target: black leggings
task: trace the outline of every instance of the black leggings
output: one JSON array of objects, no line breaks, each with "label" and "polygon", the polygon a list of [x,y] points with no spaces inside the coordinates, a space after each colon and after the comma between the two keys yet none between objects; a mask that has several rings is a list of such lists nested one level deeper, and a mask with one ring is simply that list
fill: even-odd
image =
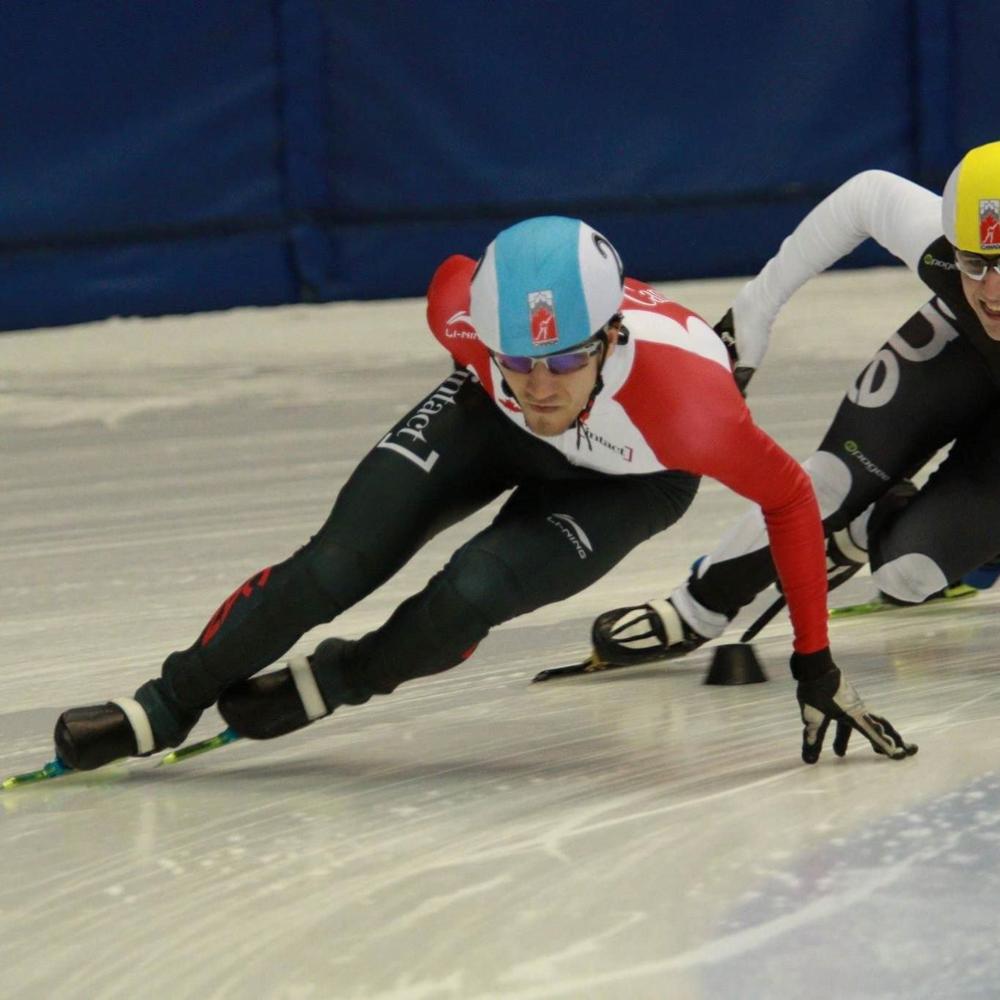
[{"label": "black leggings", "polygon": [[[904,601],[918,601],[992,558],[1000,549],[1000,395],[981,356],[958,332],[936,298],[907,320],[860,373],[842,403],[816,454],[804,463],[813,480],[828,535],[848,526],[894,485],[917,471],[948,443],[955,442],[947,457],[907,507],[880,523],[873,538],[854,538],[861,548],[868,547],[873,575],[880,589]],[[689,593],[704,607],[731,617],[777,577],[762,529],[754,525],[760,514],[751,513],[714,551],[702,576],[689,582]]]},{"label": "black leggings", "polygon": [[400,421],[369,452],[343,487],[325,524],[311,540],[288,559],[253,576],[221,606],[192,647],[167,657],[162,675],[179,703],[190,708],[207,708],[231,683],[253,675],[285,653],[308,629],[331,620],[376,589],[406,563],[430,538],[513,488],[513,492],[490,525],[463,545],[419,593],[405,601],[382,627],[361,639],[352,682],[361,697],[391,691],[404,680],[449,669],[466,657],[492,626],[579,592],[605,574],[636,545],[677,521],[694,499],[698,478],[683,472],[611,477],[572,465],[557,450],[512,425],[467,372],[455,372]]}]

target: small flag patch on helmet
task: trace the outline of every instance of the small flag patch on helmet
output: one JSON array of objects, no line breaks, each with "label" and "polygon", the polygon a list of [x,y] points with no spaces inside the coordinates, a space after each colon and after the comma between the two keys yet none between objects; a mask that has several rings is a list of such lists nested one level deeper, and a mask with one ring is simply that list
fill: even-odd
[{"label": "small flag patch on helmet", "polygon": [[552,290],[544,290],[527,293],[528,305],[530,317],[531,340],[534,346],[558,342],[558,334],[554,309],[554,299]]},{"label": "small flag patch on helmet", "polygon": [[982,250],[1000,250],[1000,199],[982,199],[979,203],[980,246]]},{"label": "small flag patch on helmet", "polygon": [[1000,142],[993,142],[969,150],[951,173],[942,193],[941,211],[944,234],[953,246],[970,253],[991,253],[1000,250]]}]

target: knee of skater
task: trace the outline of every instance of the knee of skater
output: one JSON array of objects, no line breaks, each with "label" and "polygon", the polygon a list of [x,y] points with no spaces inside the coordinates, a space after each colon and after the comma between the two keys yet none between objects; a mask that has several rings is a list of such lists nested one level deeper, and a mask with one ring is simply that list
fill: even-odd
[{"label": "knee of skater", "polygon": [[368,557],[336,543],[327,542],[313,547],[305,557],[305,572],[308,586],[303,596],[311,606],[314,615],[322,616],[321,621],[331,621],[373,590],[382,582],[383,573],[379,572]]},{"label": "knee of skater", "polygon": [[821,516],[824,520],[836,511],[843,504],[849,493],[851,484],[851,475],[849,469],[843,460],[829,452],[821,451],[812,455],[803,463],[803,467],[810,477],[820,510]]},{"label": "knee of skater", "polygon": [[456,554],[443,571],[442,580],[450,602],[463,606],[472,618],[483,623],[487,628],[495,626],[533,608],[527,606],[523,588],[517,575],[500,557],[488,550],[467,546]]},{"label": "knee of skater", "polygon": [[876,585],[881,592],[899,601],[907,603],[920,603],[947,586],[948,581],[944,573],[930,557],[915,553],[910,553],[893,559],[874,570],[872,576]]}]

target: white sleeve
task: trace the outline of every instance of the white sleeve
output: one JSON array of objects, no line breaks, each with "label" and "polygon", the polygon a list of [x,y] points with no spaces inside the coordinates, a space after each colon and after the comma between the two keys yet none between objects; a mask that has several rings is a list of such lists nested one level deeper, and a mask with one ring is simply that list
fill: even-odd
[{"label": "white sleeve", "polygon": [[926,247],[942,234],[939,196],[905,179],[885,171],[871,170],[854,176],[815,207],[782,243],[778,252],[752,280],[740,290],[733,303],[733,314],[740,364],[757,368],[766,353],[771,327],[780,309],[797,289],[871,237],[915,272]]}]

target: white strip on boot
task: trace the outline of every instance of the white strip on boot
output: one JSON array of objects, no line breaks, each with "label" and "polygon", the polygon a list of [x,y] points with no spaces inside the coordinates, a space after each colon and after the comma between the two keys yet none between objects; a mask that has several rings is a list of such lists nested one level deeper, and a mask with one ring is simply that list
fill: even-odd
[{"label": "white strip on boot", "polygon": [[669,599],[677,614],[699,635],[709,639],[720,636],[729,624],[729,620],[724,614],[707,609],[695,600],[690,594],[685,584],[672,591]]},{"label": "white strip on boot", "polygon": [[684,639],[684,628],[680,617],[676,609],[667,599],[652,599],[647,602],[650,608],[655,612],[662,622],[665,636],[665,644],[668,649]]},{"label": "white strip on boot", "polygon": [[116,705],[124,712],[133,731],[137,747],[137,755],[143,755],[155,751],[155,742],[151,725],[146,712],[136,700],[129,698],[111,699],[111,703]]},{"label": "white strip on boot", "polygon": [[328,710],[317,683],[307,656],[300,656],[292,659],[288,663],[292,678],[304,708],[306,715],[310,722],[330,714]]}]

